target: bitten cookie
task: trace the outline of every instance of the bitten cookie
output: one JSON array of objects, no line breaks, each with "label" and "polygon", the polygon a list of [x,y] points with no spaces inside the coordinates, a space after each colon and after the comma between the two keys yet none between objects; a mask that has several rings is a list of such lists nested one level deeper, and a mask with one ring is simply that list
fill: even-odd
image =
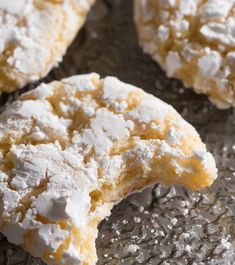
[{"label": "bitten cookie", "polygon": [[113,77],[102,79],[96,74],[69,77],[63,80],[41,85],[37,88],[23,95],[15,102],[8,106],[0,117],[0,231],[13,243],[21,246],[34,256],[41,257],[47,264],[62,265],[91,265],[97,262],[95,243],[98,231],[97,227],[101,220],[108,216],[113,205],[129,194],[156,182],[160,182],[170,185],[179,184],[191,189],[197,190],[211,185],[218,175],[213,156],[206,149],[195,129],[189,124],[169,105],[138,88],[124,83]]},{"label": "bitten cookie", "polygon": [[50,70],[62,60],[62,57],[65,53],[67,48],[72,41],[83,24],[87,14],[94,1],[93,0],[18,0],[13,2],[8,0],[0,0],[0,94],[3,92],[10,92],[22,87],[28,83],[37,80],[46,76]]},{"label": "bitten cookie", "polygon": [[166,71],[168,76],[177,78],[183,81],[185,87],[193,87],[196,92],[208,95],[209,99],[220,108],[226,108],[231,106],[235,106],[235,36],[234,32],[235,24],[235,0],[208,0],[204,1],[200,0],[135,0],[135,20],[139,36],[140,43],[146,53],[150,54],[162,67]]}]

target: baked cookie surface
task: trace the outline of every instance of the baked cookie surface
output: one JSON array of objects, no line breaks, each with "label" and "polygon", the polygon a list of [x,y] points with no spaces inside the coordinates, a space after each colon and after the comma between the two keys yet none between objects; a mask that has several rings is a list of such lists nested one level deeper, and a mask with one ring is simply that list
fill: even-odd
[{"label": "baked cookie surface", "polygon": [[233,0],[172,0],[135,0],[135,20],[139,36],[140,43],[146,53],[150,54],[161,66],[166,72],[169,77],[174,77],[182,80],[186,87],[192,87],[198,93],[202,93],[208,95],[210,100],[220,108],[226,108],[235,105],[235,38],[234,34],[235,20],[235,1]]},{"label": "baked cookie surface", "polygon": [[40,257],[48,264],[60,265],[95,264],[97,259],[95,245],[97,234],[97,227],[101,220],[108,216],[113,205],[129,194],[155,182],[161,182],[168,185],[179,184],[191,189],[197,190],[211,185],[218,174],[213,157],[206,149],[195,129],[189,124],[169,105],[138,88],[124,83],[113,77],[102,79],[96,74],[76,76],[47,84],[42,84],[36,89],[24,94],[16,101],[7,107],[0,117],[0,209],[1,213],[0,230],[12,243],[20,245],[34,256]]},{"label": "baked cookie surface", "polygon": [[60,62],[68,47],[85,21],[86,16],[95,0],[18,0],[13,2],[8,0],[0,0],[0,93],[5,92],[10,92],[25,85],[30,82],[35,81],[46,76],[50,70]]}]

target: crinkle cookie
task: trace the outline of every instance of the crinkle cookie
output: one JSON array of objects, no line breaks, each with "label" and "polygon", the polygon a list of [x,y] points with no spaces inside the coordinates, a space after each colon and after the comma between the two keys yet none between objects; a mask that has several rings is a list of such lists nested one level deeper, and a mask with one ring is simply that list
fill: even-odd
[{"label": "crinkle cookie", "polygon": [[35,81],[46,76],[49,71],[62,60],[62,57],[65,53],[67,48],[72,41],[83,24],[87,14],[94,1],[95,0],[16,0],[12,2],[11,0],[0,0],[0,94],[3,92],[10,92],[25,85],[31,81]]},{"label": "crinkle cookie", "polygon": [[155,182],[161,182],[168,185],[179,184],[191,189],[196,190],[209,186],[217,178],[217,171],[213,157],[206,149],[195,129],[182,118],[171,106],[135,87],[124,83],[113,77],[102,79],[96,74],[87,74],[73,77],[43,85],[23,95],[17,101],[7,107],[0,117],[0,231],[13,243],[21,246],[34,256],[42,258],[47,264],[62,265],[93,265],[97,260],[95,241],[98,232],[97,227],[101,220],[108,216],[113,205],[129,194]]},{"label": "crinkle cookie", "polygon": [[235,35],[234,31],[235,27],[235,0],[135,0],[135,20],[139,35],[140,43],[146,53],[150,54],[166,71],[168,76],[181,79],[186,87],[193,87],[196,92],[208,95],[210,100],[220,108],[226,108],[231,106],[235,106]]}]

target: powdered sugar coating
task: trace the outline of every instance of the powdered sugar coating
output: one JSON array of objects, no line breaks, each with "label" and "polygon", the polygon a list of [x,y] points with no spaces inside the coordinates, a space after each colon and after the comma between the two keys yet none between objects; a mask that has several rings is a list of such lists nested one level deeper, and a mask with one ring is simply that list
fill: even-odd
[{"label": "powdered sugar coating", "polygon": [[[112,206],[129,193],[141,189],[145,186],[158,181],[171,185],[177,183],[193,189],[198,189],[211,185],[217,175],[214,159],[207,151],[194,128],[185,121],[180,116],[171,106],[135,87],[124,83],[113,77],[108,77],[103,80],[96,74],[90,74],[73,77],[48,84],[43,84],[34,90],[22,95],[20,99],[8,107],[0,116],[0,155],[1,159],[0,170],[0,206],[1,216],[0,229],[10,242],[22,245],[26,251],[41,258],[49,264],[63,264],[74,265],[86,263],[91,265],[96,263],[95,239],[97,235],[97,227],[100,221],[109,215]],[[121,102],[125,102],[126,107],[121,111],[115,107]]]},{"label": "powdered sugar coating", "polygon": [[135,19],[139,35],[140,43],[146,53],[148,53],[165,69],[168,76],[181,79],[186,87],[192,87],[198,93],[202,93],[208,95],[209,99],[220,108],[227,108],[235,105],[234,59],[233,55],[235,48],[235,39],[234,34],[235,20],[234,16],[235,12],[235,0],[229,0],[222,1],[218,0],[209,0],[205,1],[199,0],[182,0],[166,3],[160,0],[135,0]]},{"label": "powdered sugar coating", "polygon": [[7,0],[0,0],[0,65],[1,69],[0,76],[0,92],[9,92],[21,87],[28,83],[39,79],[47,75],[48,72],[62,60],[62,57],[65,53],[68,46],[84,23],[86,16],[94,0],[63,0],[59,1],[27,0],[18,0],[13,4]]}]

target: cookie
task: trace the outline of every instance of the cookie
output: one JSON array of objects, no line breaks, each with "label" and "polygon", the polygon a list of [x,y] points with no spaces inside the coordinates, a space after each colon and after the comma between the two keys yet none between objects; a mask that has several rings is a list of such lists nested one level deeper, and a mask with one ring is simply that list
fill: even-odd
[{"label": "cookie", "polygon": [[215,105],[220,108],[227,108],[235,105],[235,38],[234,34],[235,20],[235,0],[208,0],[204,1],[200,0],[168,0],[164,1],[160,0],[135,0],[134,4],[135,14],[135,20],[137,27],[140,43],[144,51],[152,56],[161,66],[166,72],[168,76],[180,79],[184,83],[185,87],[192,87],[195,92],[206,94]]},{"label": "cookie", "polygon": [[0,117],[0,209],[1,213],[0,230],[12,243],[19,245],[34,256],[40,257],[48,264],[62,265],[95,264],[97,260],[95,245],[98,224],[109,215],[113,205],[129,194],[153,183],[160,182],[170,185],[178,184],[194,190],[210,186],[217,177],[217,171],[213,157],[206,149],[195,129],[189,124],[169,105],[138,88],[124,83],[113,77],[102,79],[96,74],[75,76],[48,84],[42,84],[36,89],[24,94],[16,101],[7,107]]},{"label": "cookie", "polygon": [[22,87],[28,83],[35,81],[46,76],[50,70],[60,62],[67,48],[74,38],[84,22],[88,12],[94,1],[95,0],[50,0],[46,1],[42,0],[18,0],[13,3],[8,0],[1,0],[0,3],[0,93],[5,92],[10,92]]}]

